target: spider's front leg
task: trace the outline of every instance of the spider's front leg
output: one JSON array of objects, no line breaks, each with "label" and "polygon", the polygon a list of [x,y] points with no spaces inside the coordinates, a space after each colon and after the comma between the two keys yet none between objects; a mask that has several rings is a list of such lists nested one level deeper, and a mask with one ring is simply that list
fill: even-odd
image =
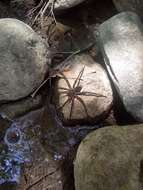
[{"label": "spider's front leg", "polygon": [[63,109],[63,108],[69,101],[69,104],[71,100],[68,96],[68,99],[63,103],[64,104],[57,109],[59,110]]},{"label": "spider's front leg", "polygon": [[82,92],[78,92],[77,95],[84,96],[89,96],[102,97],[107,97],[105,96],[104,95],[92,92],[88,92],[84,91]]},{"label": "spider's front leg", "polygon": [[85,65],[79,73],[77,77],[74,82],[73,87],[74,88],[78,87],[83,74],[85,67]]}]

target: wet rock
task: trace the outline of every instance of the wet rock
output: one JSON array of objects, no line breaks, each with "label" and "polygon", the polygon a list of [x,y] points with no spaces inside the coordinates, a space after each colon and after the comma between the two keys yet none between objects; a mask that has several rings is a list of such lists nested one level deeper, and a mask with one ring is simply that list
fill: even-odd
[{"label": "wet rock", "polygon": [[141,50],[143,47],[143,28],[142,24],[140,20],[136,14],[131,12],[126,13],[122,13],[115,16],[103,23],[99,28],[99,41],[104,58],[106,66],[110,76],[111,77],[116,88],[124,104],[127,111],[136,119],[143,122],[143,74],[142,76],[143,70],[143,55]]},{"label": "wet rock", "polygon": [[140,16],[143,18],[143,1],[141,0],[113,0],[114,3],[118,11],[122,12],[123,11],[131,11],[135,12]]},{"label": "wet rock", "polygon": [[64,124],[69,125],[81,124],[86,123],[95,123],[102,119],[106,116],[109,111],[111,107],[113,98],[112,95],[112,91],[110,83],[106,73],[101,65],[97,64],[91,57],[85,54],[80,55],[76,55],[69,60],[68,59],[66,64],[70,67],[68,70],[60,74],[59,78],[56,81],[54,88],[53,101],[56,106],[57,111]]},{"label": "wet rock", "polygon": [[40,108],[42,105],[42,99],[41,95],[37,95],[36,97],[32,98],[33,97],[28,97],[24,99],[18,101],[12,102],[5,104],[1,105],[0,108],[0,113],[4,114],[5,115],[9,118],[13,119],[17,117],[21,116],[30,111]]},{"label": "wet rock", "polygon": [[47,62],[50,60],[46,58],[47,53],[47,49],[46,45],[43,41],[29,26],[18,20],[14,19],[1,19],[0,22],[0,74],[1,72],[0,79],[0,101],[17,100],[24,97],[28,96],[32,91],[38,87],[43,80],[45,74],[47,70]]},{"label": "wet rock", "polygon": [[75,6],[83,2],[84,1],[86,0],[56,0],[55,3],[54,7],[56,11],[57,10],[64,10]]},{"label": "wet rock", "polygon": [[115,190],[113,189],[122,190],[124,189],[129,190],[136,190],[134,189],[142,190],[143,188],[142,178],[143,166],[143,146],[142,148],[143,140],[143,125],[134,125],[130,126],[118,127],[115,126],[102,128],[95,131],[91,133],[83,140],[78,149],[74,166],[75,184],[76,190]]}]

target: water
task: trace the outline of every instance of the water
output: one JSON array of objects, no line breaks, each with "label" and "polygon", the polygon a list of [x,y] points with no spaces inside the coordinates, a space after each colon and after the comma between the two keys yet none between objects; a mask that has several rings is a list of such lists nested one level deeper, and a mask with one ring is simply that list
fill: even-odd
[{"label": "water", "polygon": [[21,174],[21,170],[22,164],[26,163],[24,162],[29,162],[31,161],[30,150],[29,144],[23,132],[19,128],[17,124],[18,123],[13,122],[11,126],[7,129],[4,138],[4,146],[7,148],[3,148],[0,155],[0,184],[7,182],[14,182],[19,183]]},{"label": "water", "polygon": [[[5,135],[3,139],[3,143],[5,148],[3,148],[0,154],[0,184],[5,183],[12,183],[10,182],[20,183],[20,178],[22,170],[22,166],[26,163],[31,164],[36,163],[31,170],[27,169],[28,172],[24,173],[29,181],[26,185],[29,184],[30,186],[32,180],[34,181],[40,178],[45,175],[51,170],[55,169],[58,163],[65,162],[67,166],[71,165],[74,153],[74,148],[84,137],[89,132],[100,126],[95,126],[89,128],[88,126],[82,127],[69,128],[62,126],[62,124],[54,114],[53,116],[54,120],[51,121],[52,116],[47,114],[43,117],[47,119],[41,122],[39,118],[42,112],[43,114],[43,109],[41,109],[30,113],[14,121],[11,120],[12,125],[6,130]],[[42,165],[43,169],[35,169],[38,165]],[[72,175],[70,170],[68,175]],[[69,154],[71,159],[69,161]],[[49,161],[45,163],[45,160]],[[56,184],[56,179],[54,179],[54,180]],[[35,176],[34,178],[30,176]],[[49,164],[47,167],[47,163]]]}]

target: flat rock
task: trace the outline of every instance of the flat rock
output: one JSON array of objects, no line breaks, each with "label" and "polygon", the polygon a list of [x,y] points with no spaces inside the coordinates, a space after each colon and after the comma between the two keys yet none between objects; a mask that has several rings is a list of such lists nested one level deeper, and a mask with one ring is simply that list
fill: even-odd
[{"label": "flat rock", "polygon": [[77,55],[68,60],[66,64],[70,66],[69,69],[64,71],[57,79],[55,83],[53,97],[53,101],[56,106],[57,111],[62,120],[64,124],[69,125],[81,124],[90,123],[96,123],[104,118],[108,113],[112,105],[113,100],[113,96],[111,87],[110,82],[106,73],[102,66],[94,61],[90,56],[85,54],[80,54],[82,55]]},{"label": "flat rock", "polygon": [[99,28],[99,41],[101,49],[105,62],[107,69],[112,80],[124,104],[127,111],[132,114],[134,118],[140,121],[143,121],[143,63],[143,56],[142,52],[143,44],[143,26],[140,20],[136,14],[131,12],[126,12],[117,15],[108,20],[102,24]]},{"label": "flat rock", "polygon": [[75,184],[76,190],[137,190],[142,190],[143,188],[142,174],[143,172],[143,125],[133,125],[131,126],[124,126],[122,127],[116,126],[101,128],[89,134],[81,143],[78,149],[74,166]]},{"label": "flat rock", "polygon": [[40,85],[44,78],[45,74],[47,71],[47,62],[50,60],[46,58],[47,53],[47,46],[43,41],[29,26],[22,22],[18,20],[14,19],[1,19],[0,22],[0,74],[1,72],[0,79],[0,102],[4,101],[15,100],[28,96],[32,92]]},{"label": "flat rock", "polygon": [[115,5],[115,6],[119,12],[126,11],[131,11],[135,12],[140,16],[143,18],[143,1],[141,0],[113,0],[113,1]]},{"label": "flat rock", "polygon": [[54,7],[56,11],[57,10],[64,10],[75,6],[83,2],[84,1],[86,0],[56,0],[55,3]]}]

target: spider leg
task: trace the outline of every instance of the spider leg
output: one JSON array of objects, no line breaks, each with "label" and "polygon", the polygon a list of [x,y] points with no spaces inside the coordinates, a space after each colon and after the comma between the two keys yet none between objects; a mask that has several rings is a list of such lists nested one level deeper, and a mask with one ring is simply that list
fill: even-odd
[{"label": "spider leg", "polygon": [[61,74],[63,78],[66,82],[70,90],[72,87],[67,78],[61,71],[60,74]]},{"label": "spider leg", "polygon": [[91,96],[102,97],[106,97],[106,96],[96,93],[91,92],[87,92],[83,91],[84,92],[78,92],[75,94],[85,96]]},{"label": "spider leg", "polygon": [[82,77],[85,67],[85,65],[79,73],[77,77],[74,82],[73,87],[74,88],[77,86],[79,86],[80,81]]},{"label": "spider leg", "polygon": [[81,103],[84,108],[85,112],[88,118],[89,117],[90,117],[88,113],[88,111],[84,102],[85,101],[81,100],[83,99],[77,96],[74,97]]},{"label": "spider leg", "polygon": [[71,106],[69,118],[71,119],[74,107],[74,96],[71,100]]},{"label": "spider leg", "polygon": [[58,108],[58,110],[63,108],[67,103],[71,101],[69,98],[63,103],[63,105]]},{"label": "spider leg", "polygon": [[57,89],[65,90],[65,91],[69,89],[67,88],[61,87]]}]

